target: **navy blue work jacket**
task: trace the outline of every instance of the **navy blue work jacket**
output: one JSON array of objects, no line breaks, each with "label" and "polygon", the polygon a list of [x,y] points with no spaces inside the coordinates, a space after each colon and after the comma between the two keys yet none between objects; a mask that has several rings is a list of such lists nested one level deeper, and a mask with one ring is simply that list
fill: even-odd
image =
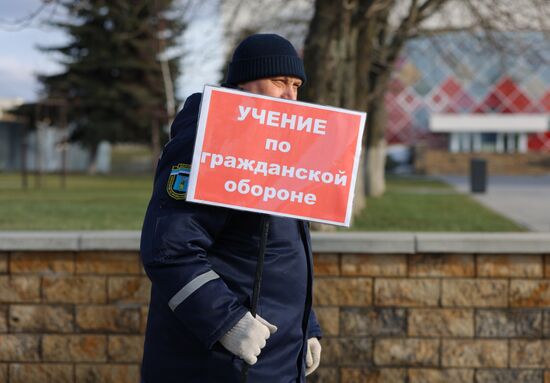
[{"label": "navy blue work jacket", "polygon": [[[201,94],[194,94],[188,98],[183,109],[177,116],[171,128],[171,139],[165,147],[156,171],[153,194],[146,213],[141,239],[141,257],[146,273],[152,282],[152,286],[142,366],[143,383],[178,383],[239,382],[243,361],[226,350],[218,341],[249,311],[260,240],[260,214],[186,202],[185,197],[194,144]],[[313,268],[308,224],[300,220],[270,216],[270,228],[266,250],[264,270],[258,308],[258,314],[279,328],[268,340],[255,365],[251,366],[248,377],[250,383],[285,383],[305,381],[305,356],[308,338],[315,336],[320,337],[321,331],[311,307]]]}]

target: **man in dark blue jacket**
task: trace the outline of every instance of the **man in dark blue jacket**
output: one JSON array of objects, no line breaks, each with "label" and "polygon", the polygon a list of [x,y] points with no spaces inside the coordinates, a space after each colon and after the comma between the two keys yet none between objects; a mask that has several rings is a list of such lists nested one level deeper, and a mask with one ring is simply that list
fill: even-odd
[{"label": "man in dark blue jacket", "polygon": [[[310,238],[307,222],[295,219],[270,216],[263,277],[256,318],[249,313],[260,241],[260,214],[187,202],[185,198],[194,145],[201,95],[195,94],[189,97],[171,127],[171,139],[165,147],[156,171],[153,194],[145,218],[141,240],[141,257],[152,287],[142,367],[143,383],[224,382],[239,382],[243,363],[249,363],[248,383],[281,383],[300,382],[319,365],[321,331],[311,307],[313,270]],[[259,34],[244,39],[235,51],[229,67],[225,85],[264,95],[296,100],[298,88],[306,79],[303,64],[290,42],[276,34]]]}]

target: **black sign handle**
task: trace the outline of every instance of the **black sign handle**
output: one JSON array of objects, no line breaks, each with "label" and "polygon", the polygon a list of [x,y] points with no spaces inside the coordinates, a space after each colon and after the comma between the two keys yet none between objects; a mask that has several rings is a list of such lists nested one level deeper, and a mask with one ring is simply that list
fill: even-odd
[{"label": "black sign handle", "polygon": [[[269,215],[265,214],[261,214],[260,225],[261,231],[258,258],[256,268],[250,312],[254,317],[256,316],[259,297],[264,264],[265,252],[269,230]],[[241,372],[241,383],[247,383],[250,365],[244,362]]]}]

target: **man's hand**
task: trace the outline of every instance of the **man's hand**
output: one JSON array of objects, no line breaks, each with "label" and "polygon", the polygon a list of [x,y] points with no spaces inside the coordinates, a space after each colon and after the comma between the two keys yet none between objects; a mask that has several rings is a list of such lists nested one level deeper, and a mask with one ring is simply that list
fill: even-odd
[{"label": "man's hand", "polygon": [[311,337],[313,338],[308,339],[308,347],[306,357],[306,376],[310,374],[317,369],[320,363],[321,351],[321,345],[316,337]]},{"label": "man's hand", "polygon": [[241,358],[250,365],[255,364],[262,348],[266,346],[266,340],[277,331],[277,327],[271,324],[259,316],[253,317],[250,312],[247,312],[232,329],[225,334],[220,340],[220,343],[228,350],[235,355]]}]

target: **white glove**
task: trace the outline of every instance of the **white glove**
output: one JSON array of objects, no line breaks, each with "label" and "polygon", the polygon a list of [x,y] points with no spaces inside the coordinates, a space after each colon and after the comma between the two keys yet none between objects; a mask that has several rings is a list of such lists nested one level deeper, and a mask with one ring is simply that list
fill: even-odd
[{"label": "white glove", "polygon": [[232,329],[227,332],[220,340],[220,343],[228,350],[235,355],[241,358],[250,365],[257,363],[257,357],[260,353],[262,348],[266,346],[266,340],[277,331],[277,327],[271,324],[259,316],[253,317],[251,313],[247,312]]},{"label": "white glove", "polygon": [[313,338],[308,339],[308,345],[306,357],[306,376],[310,374],[316,370],[320,363],[321,351],[322,348],[320,343],[316,337],[311,337]]}]

